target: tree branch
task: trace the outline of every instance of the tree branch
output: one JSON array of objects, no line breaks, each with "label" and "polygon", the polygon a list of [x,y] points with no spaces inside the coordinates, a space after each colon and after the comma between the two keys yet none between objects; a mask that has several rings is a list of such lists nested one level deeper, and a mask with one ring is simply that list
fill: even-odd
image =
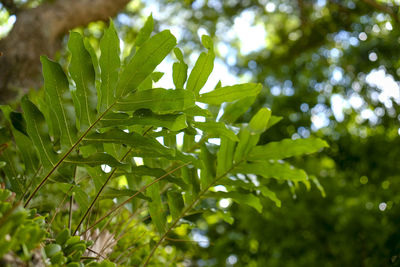
[{"label": "tree branch", "polygon": [[[80,26],[84,26],[93,21],[103,20],[104,21],[114,16],[125,7],[130,0],[57,0],[53,2],[45,3],[35,8],[29,9],[21,9],[17,16],[17,20],[13,28],[6,38],[0,40],[0,51],[4,53],[0,58],[0,103],[6,103],[18,98],[18,95],[25,93],[31,88],[38,88],[42,85],[40,55],[45,55],[52,57],[61,47],[62,36],[72,29]],[[10,2],[10,0],[0,0],[2,3],[6,2]]]}]

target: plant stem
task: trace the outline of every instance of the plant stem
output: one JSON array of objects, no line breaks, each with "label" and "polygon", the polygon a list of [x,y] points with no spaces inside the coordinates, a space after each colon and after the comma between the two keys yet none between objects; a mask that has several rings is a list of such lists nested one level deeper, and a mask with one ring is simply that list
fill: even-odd
[{"label": "plant stem", "polygon": [[183,210],[178,218],[176,218],[167,230],[161,237],[160,239],[153,248],[147,258],[143,266],[144,267],[148,265],[151,258],[154,254],[156,250],[161,244],[170,232],[176,225],[197,203],[204,194],[221,179],[224,177],[238,165],[244,160],[242,160],[232,165],[232,167],[230,168],[221,175],[212,181],[209,185],[199,192],[199,193],[193,201]]},{"label": "plant stem", "polygon": [[111,210],[106,214],[99,219],[82,233],[83,234],[90,230],[96,225],[120,208],[129,202],[135,197],[139,194],[146,190],[147,188],[163,179],[176,171],[181,168],[191,163],[192,162],[189,162],[179,166],[165,174],[156,179],[150,183],[142,187],[141,189],[131,196],[126,200],[116,207]]},{"label": "plant stem", "polygon": [[107,114],[116,103],[115,101],[114,103],[103,112],[94,122],[80,137],[72,146],[57,162],[53,167],[34,190],[29,197],[25,203],[24,206],[26,208],[32,199],[36,194],[39,190],[45,183],[55,171],[64,161],[83,139],[103,117]]},{"label": "plant stem", "polygon": [[[73,234],[74,235],[76,234],[84,220],[87,216],[91,210],[102,192],[108,183],[110,179],[111,179],[118,168],[116,166],[107,178],[93,200],[92,201],[90,205],[82,217],[75,230]],[[120,161],[123,161],[132,150],[132,148],[125,153],[125,154]]]}]

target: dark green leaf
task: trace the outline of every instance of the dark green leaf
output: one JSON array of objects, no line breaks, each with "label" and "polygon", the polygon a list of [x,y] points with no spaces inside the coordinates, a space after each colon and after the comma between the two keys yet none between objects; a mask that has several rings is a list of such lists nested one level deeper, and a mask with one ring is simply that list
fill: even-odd
[{"label": "dark green leaf", "polygon": [[108,154],[104,153],[97,153],[87,157],[75,156],[69,156],[66,160],[65,158],[64,162],[69,163],[76,165],[82,166],[83,165],[87,165],[92,167],[99,166],[103,164],[106,164],[111,167],[119,167],[124,165],[112,156]]}]

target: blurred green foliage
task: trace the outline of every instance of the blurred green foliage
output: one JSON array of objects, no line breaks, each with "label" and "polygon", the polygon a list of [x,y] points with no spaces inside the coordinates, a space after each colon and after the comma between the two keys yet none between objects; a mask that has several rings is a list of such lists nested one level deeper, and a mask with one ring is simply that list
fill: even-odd
[{"label": "blurred green foliage", "polygon": [[[399,2],[395,0],[343,0],[339,1],[319,0],[277,0],[241,1],[235,0],[165,1],[132,1],[124,12],[118,15],[116,25],[124,42],[123,53],[127,55],[148,12],[157,10],[155,29],[178,27],[181,47],[186,54],[200,48],[199,32],[211,34],[216,44],[215,53],[228,67],[230,72],[246,81],[264,82],[265,88],[247,113],[240,117],[237,122],[248,121],[260,107],[267,106],[285,118],[262,137],[261,144],[281,139],[314,136],[323,137],[330,145],[330,149],[320,155],[301,159],[293,159],[293,164],[318,177],[326,192],[325,199],[316,188],[309,190],[303,186],[298,187],[282,182],[272,181],[268,186],[281,201],[281,209],[272,202],[263,203],[271,208],[261,214],[252,209],[229,202],[226,212],[202,217],[193,215],[200,225],[191,236],[200,242],[171,242],[175,247],[188,251],[185,255],[189,264],[205,266],[397,266],[400,261],[400,233],[398,229],[400,165],[398,161],[399,131],[399,106],[398,81],[400,77],[400,52]],[[245,54],[234,26],[247,21],[250,26],[261,26],[265,31],[265,43],[260,48]],[[93,23],[81,30],[90,40],[95,49],[99,48],[98,40],[105,23]],[[188,230],[183,228],[176,232],[186,234]],[[367,79],[374,73],[375,81]]]}]

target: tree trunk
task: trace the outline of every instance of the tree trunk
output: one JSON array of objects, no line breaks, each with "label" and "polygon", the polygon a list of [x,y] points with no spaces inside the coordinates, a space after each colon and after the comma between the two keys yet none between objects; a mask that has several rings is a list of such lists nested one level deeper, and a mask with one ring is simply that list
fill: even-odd
[{"label": "tree trunk", "polygon": [[106,20],[116,15],[130,0],[57,0],[52,3],[46,3],[32,9],[23,10],[17,13],[17,19],[11,31],[6,38],[0,40],[0,51],[2,54],[0,57],[0,104],[6,103],[14,100],[32,88],[38,89],[42,85],[40,56],[45,55],[52,57],[61,47],[62,38],[69,30],[79,26],[83,26],[93,21],[102,20]]}]

